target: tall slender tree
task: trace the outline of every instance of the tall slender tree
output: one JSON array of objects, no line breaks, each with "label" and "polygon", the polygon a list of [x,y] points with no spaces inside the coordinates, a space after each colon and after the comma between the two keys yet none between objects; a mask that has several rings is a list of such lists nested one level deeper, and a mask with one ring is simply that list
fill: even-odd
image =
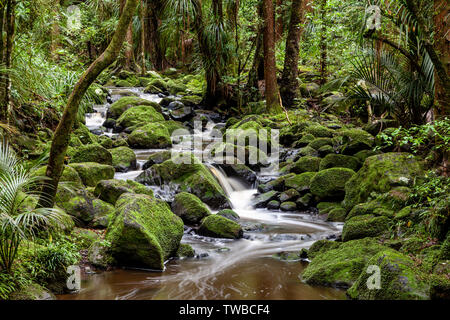
[{"label": "tall slender tree", "polygon": [[291,105],[297,96],[298,86],[298,64],[300,45],[300,41],[302,26],[301,27],[302,20],[302,16],[304,16],[304,12],[302,12],[303,4],[304,0],[292,0],[291,14],[288,33],[286,41],[286,49],[285,54],[284,67],[281,82],[281,86],[280,91],[284,105]]},{"label": "tall slender tree", "polygon": [[81,100],[90,86],[100,74],[104,70],[109,66],[117,59],[126,37],[127,31],[135,12],[139,0],[127,0],[125,4],[118,24],[114,35],[108,47],[90,66],[81,77],[75,86],[69,98],[61,119],[54,134],[51,147],[46,174],[51,179],[43,188],[43,195],[39,200],[39,206],[44,207],[52,207],[54,203],[54,198],[56,193],[59,180],[63,171],[64,161],[72,130]]},{"label": "tall slender tree", "polygon": [[265,86],[266,110],[270,113],[276,113],[281,112],[280,96],[277,82],[276,71],[275,48],[274,16],[274,6],[272,0],[264,0],[263,3],[264,27],[263,40],[264,38],[264,64]]}]

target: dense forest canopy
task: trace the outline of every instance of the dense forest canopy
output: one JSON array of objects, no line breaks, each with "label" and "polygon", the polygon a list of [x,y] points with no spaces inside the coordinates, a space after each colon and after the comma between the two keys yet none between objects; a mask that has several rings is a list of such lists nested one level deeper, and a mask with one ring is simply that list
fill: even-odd
[{"label": "dense forest canopy", "polygon": [[[194,255],[182,227],[203,237],[237,239],[258,229],[240,217],[242,201],[236,202],[233,192],[253,190],[251,206],[279,212],[308,212],[329,224],[336,242],[320,234],[311,248],[296,251],[297,258],[311,261],[302,277],[309,285],[343,287],[352,299],[399,299],[449,298],[449,238],[450,66],[450,3],[446,0],[29,0],[0,0],[0,295],[0,299],[35,299],[68,292],[62,285],[68,266],[88,264],[99,269],[136,265],[164,271],[166,260]],[[174,132],[182,130],[214,140],[213,129],[239,140],[238,130],[255,130],[250,136],[243,136],[244,146],[234,142],[213,147],[214,156],[230,149],[245,155],[242,163],[201,163],[194,155],[191,165],[178,165],[169,154],[177,144]],[[394,285],[375,294],[363,288],[366,279],[361,267],[379,256],[404,264],[414,288],[398,292]],[[261,170],[274,160],[261,143],[274,147],[279,138],[278,170],[266,179]],[[291,255],[281,252],[273,255],[282,261]],[[348,262],[333,266],[337,256]],[[136,229],[127,222],[129,218],[140,226]],[[259,163],[250,162],[255,150]],[[200,132],[196,131],[195,121],[201,122]],[[262,131],[279,135],[262,136]],[[259,145],[250,146],[253,137]],[[93,125],[93,117],[102,123]],[[341,229],[333,229],[338,221]]]}]

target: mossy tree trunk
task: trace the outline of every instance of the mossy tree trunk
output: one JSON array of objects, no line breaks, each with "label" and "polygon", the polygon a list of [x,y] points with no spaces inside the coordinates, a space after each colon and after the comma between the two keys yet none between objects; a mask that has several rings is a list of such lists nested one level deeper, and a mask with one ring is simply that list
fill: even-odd
[{"label": "mossy tree trunk", "polygon": [[293,101],[297,96],[298,86],[298,62],[300,47],[300,39],[302,27],[301,25],[303,18],[302,5],[304,0],[292,0],[291,15],[288,33],[286,41],[286,45],[284,67],[281,82],[281,91],[282,100],[284,105],[292,105]]},{"label": "mossy tree trunk", "polygon": [[61,119],[54,134],[46,174],[51,179],[43,188],[42,196],[39,200],[39,206],[46,207],[52,207],[54,203],[54,199],[61,174],[62,174],[64,166],[64,160],[69,142],[73,126],[77,115],[80,102],[91,84],[96,80],[100,73],[113,63],[117,58],[125,40],[127,31],[136,9],[139,0],[127,0],[122,13],[115,33],[108,47],[90,66],[84,73],[75,86],[69,98]]},{"label": "mossy tree trunk", "polygon": [[[133,24],[130,23],[127,30],[126,34],[126,38],[123,57],[117,62],[119,66],[118,70],[123,69],[130,71],[137,71],[137,66],[134,54],[133,28]],[[120,0],[120,13],[122,13],[125,7],[126,0]]]},{"label": "mossy tree trunk", "polygon": [[145,76],[146,71],[146,67],[145,50],[146,46],[145,45],[145,37],[146,39],[145,33],[146,29],[145,28],[146,6],[145,1],[141,0],[140,14],[141,32],[141,64],[142,62],[141,71],[141,75]]},{"label": "mossy tree trunk", "polygon": [[162,4],[161,0],[147,0],[146,21],[146,50],[149,55],[154,68],[158,71],[162,70],[167,66],[167,62],[162,51],[160,40],[160,34],[158,29],[161,21],[160,19]]},{"label": "mossy tree trunk", "polygon": [[[248,74],[248,80],[246,85],[246,89],[249,93],[248,101],[258,101],[260,96],[258,90],[258,82],[264,79],[264,64],[263,41],[263,37],[264,25],[258,25],[258,28],[255,41],[256,43],[255,48],[252,65],[250,70]],[[258,14],[261,19],[263,19],[263,15],[262,2],[258,6]]]},{"label": "mossy tree trunk", "polygon": [[11,86],[12,86],[10,71],[12,65],[12,56],[14,43],[15,29],[15,14],[16,0],[8,0],[7,2],[5,22],[6,22],[6,43],[5,62],[5,66],[6,70],[4,82],[4,99],[6,107],[6,122],[9,123],[12,111]]},{"label": "mossy tree trunk", "polygon": [[[6,5],[4,1],[0,1],[0,64],[3,64],[4,60],[4,46],[3,35],[5,16],[5,9]],[[5,86],[4,83],[4,74],[0,72],[0,121],[6,121],[7,119],[7,105],[5,100],[4,91]]]},{"label": "mossy tree trunk", "polygon": [[322,85],[326,83],[327,79],[327,60],[328,54],[327,41],[326,32],[327,34],[326,12],[327,0],[321,0],[320,5],[321,26],[320,41],[320,46],[319,44],[320,50],[320,82]]},{"label": "mossy tree trunk", "polygon": [[279,92],[277,82],[276,71],[275,48],[274,16],[274,6],[272,0],[264,0],[263,4],[264,26],[263,40],[264,44],[264,64],[265,86],[266,110],[270,113],[277,113],[282,111],[281,109]]}]

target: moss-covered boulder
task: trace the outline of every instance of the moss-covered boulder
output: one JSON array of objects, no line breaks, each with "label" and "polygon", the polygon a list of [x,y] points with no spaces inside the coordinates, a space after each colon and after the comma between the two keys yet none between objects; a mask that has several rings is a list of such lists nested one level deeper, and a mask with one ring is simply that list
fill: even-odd
[{"label": "moss-covered boulder", "polygon": [[108,180],[103,180],[99,182],[96,186],[94,190],[94,195],[98,197],[102,200],[114,205],[120,196],[125,193],[131,193],[142,194],[146,195],[153,196],[153,192],[152,190],[137,182],[130,180],[121,180],[112,179]]},{"label": "moss-covered boulder", "polygon": [[218,215],[226,218],[237,222],[238,221],[240,220],[240,216],[234,211],[230,209],[224,209],[220,211],[216,214]]},{"label": "moss-covered boulder", "polygon": [[110,107],[108,111],[108,117],[113,119],[117,119],[127,110],[133,107],[140,106],[152,106],[156,110],[160,110],[160,106],[156,103],[148,100],[137,97],[131,96],[133,97],[124,97],[113,103]]},{"label": "moss-covered boulder", "polygon": [[192,193],[213,209],[226,208],[231,207],[224,191],[218,182],[207,168],[196,157],[189,153],[181,153],[160,164],[156,164],[144,171],[141,175],[137,177],[136,181],[148,185],[154,185],[167,184],[171,183],[179,186],[181,191]]},{"label": "moss-covered boulder", "polygon": [[393,250],[384,250],[374,255],[367,263],[366,270],[370,266],[375,266],[379,267],[381,279],[380,278],[379,288],[375,289],[368,289],[368,283],[373,283],[369,277],[373,276],[373,272],[367,272],[363,270],[357,280],[347,292],[348,296],[353,299],[368,300],[424,300],[430,298],[430,285],[426,277],[415,265],[414,261],[409,257]]},{"label": "moss-covered boulder", "polygon": [[106,242],[101,240],[97,240],[89,247],[88,254],[88,259],[89,263],[96,267],[96,268],[105,269],[114,264],[114,260],[110,253],[110,249]]},{"label": "moss-covered boulder", "polygon": [[112,155],[112,164],[114,168],[117,172],[125,172],[136,169],[137,161],[136,156],[133,150],[125,146],[123,146],[108,150]]},{"label": "moss-covered boulder", "polygon": [[130,146],[134,148],[143,149],[163,149],[171,146],[171,139],[168,131],[166,127],[161,123],[150,123],[146,125],[138,128],[134,130],[128,137],[127,141]]},{"label": "moss-covered boulder", "polygon": [[[63,171],[63,172],[59,180],[60,184],[62,182],[69,183],[74,187],[78,188],[82,186],[82,181],[78,173],[73,167],[66,165],[65,164]],[[32,176],[39,177],[45,177],[46,175],[47,166],[42,166],[32,172]]]},{"label": "moss-covered boulder", "polygon": [[333,144],[333,140],[330,138],[316,138],[308,144],[308,146],[313,148],[316,150],[318,150],[323,146],[327,145],[332,146]]},{"label": "moss-covered boulder", "polygon": [[344,222],[346,217],[347,213],[345,209],[341,207],[335,207],[328,212],[327,221],[336,222]]},{"label": "moss-covered boulder", "polygon": [[362,167],[347,183],[345,189],[345,198],[343,203],[345,208],[349,210],[359,203],[366,202],[369,196],[372,192],[381,193],[385,193],[398,186],[412,186],[414,183],[414,178],[421,175],[422,171],[422,166],[418,160],[410,154],[406,153],[387,153],[368,157],[365,161]]},{"label": "moss-covered boulder", "polygon": [[295,201],[300,195],[300,194],[297,190],[292,188],[285,191],[280,194],[279,199],[282,202],[291,201]]},{"label": "moss-covered boulder", "polygon": [[157,122],[164,121],[163,115],[157,111],[154,107],[150,106],[142,105],[143,106],[138,106],[127,109],[117,120],[116,125],[121,127],[126,128],[138,125]]},{"label": "moss-covered boulder", "polygon": [[341,153],[345,155],[353,155],[362,150],[366,150],[371,149],[374,143],[374,137],[369,133],[361,129],[348,129],[340,131],[340,136],[342,136],[342,142],[343,144],[341,149]]},{"label": "moss-covered boulder", "polygon": [[181,217],[183,221],[187,224],[198,224],[202,219],[211,214],[210,210],[207,207],[199,198],[192,194],[185,192],[181,192],[175,196],[174,200],[171,206],[172,210],[177,216]]},{"label": "moss-covered boulder", "polygon": [[175,256],[178,258],[191,258],[195,256],[195,250],[188,244],[181,243],[177,251]]},{"label": "moss-covered boulder", "polygon": [[[302,275],[302,280],[311,285],[321,285],[347,288],[351,287],[358,278],[361,273],[365,271],[364,268],[373,255],[386,249],[382,245],[378,244],[374,239],[368,238],[356,240],[343,243],[336,248],[331,248],[315,255],[310,263]],[[308,253],[309,258],[311,249]]]},{"label": "moss-covered boulder", "polygon": [[55,295],[40,285],[36,283],[31,283],[26,285],[20,289],[10,294],[9,300],[56,300]]},{"label": "moss-covered boulder", "polygon": [[295,162],[291,169],[291,172],[298,174],[306,172],[315,172],[319,170],[319,167],[321,159],[317,157],[309,156],[304,156]]},{"label": "moss-covered boulder", "polygon": [[312,259],[319,254],[323,253],[329,250],[338,248],[338,247],[343,243],[324,239],[323,240],[319,240],[313,243],[309,249],[308,250],[308,259]]},{"label": "moss-covered boulder", "polygon": [[330,138],[334,135],[334,131],[322,125],[318,124],[312,124],[305,129],[305,132],[310,134],[317,138]]},{"label": "moss-covered boulder", "polygon": [[66,213],[73,217],[76,225],[81,227],[88,226],[93,226],[93,221],[96,219],[98,223],[96,226],[102,228],[106,228],[109,221],[108,216],[114,211],[114,207],[112,205],[105,202],[99,199],[94,199],[87,196],[73,196],[69,201],[62,203],[58,204]]},{"label": "moss-covered boulder", "polygon": [[329,168],[331,169],[326,169],[319,172],[312,178],[310,183],[311,193],[319,199],[321,200],[326,199],[337,199],[342,198],[345,194],[345,186],[347,182],[355,173],[353,170],[345,168]]},{"label": "moss-covered boulder", "polygon": [[310,190],[310,182],[312,178],[316,175],[316,172],[305,172],[285,179],[285,187],[290,189],[291,188],[295,189],[296,190],[301,193],[306,192]]},{"label": "moss-covered boulder", "polygon": [[297,210],[297,206],[295,202],[291,201],[287,201],[282,203],[281,202],[280,209],[283,211],[295,211]]},{"label": "moss-covered boulder", "polygon": [[75,149],[74,153],[71,156],[70,163],[75,163],[94,162],[107,165],[112,165],[112,156],[110,152],[105,148],[98,144],[91,144],[87,145],[84,145]]},{"label": "moss-covered boulder", "polygon": [[72,137],[75,137],[79,139],[82,143],[83,144],[89,144],[96,143],[98,139],[98,137],[91,133],[87,127],[83,124],[79,124],[77,129],[73,130]]},{"label": "moss-covered boulder", "polygon": [[346,241],[368,237],[375,237],[380,235],[388,231],[389,227],[390,219],[384,216],[363,215],[361,216],[357,216],[350,219],[345,222],[342,233],[342,240]]},{"label": "moss-covered boulder", "polygon": [[328,154],[322,159],[320,163],[319,170],[323,170],[336,167],[346,168],[351,169],[356,172],[359,168],[361,166],[360,162],[356,157],[337,154]]},{"label": "moss-covered boulder", "polygon": [[91,187],[95,187],[99,181],[104,180],[113,179],[115,172],[114,167],[107,165],[101,164],[94,162],[85,162],[83,163],[71,163],[69,166],[75,169],[79,175],[84,184],[85,185]]},{"label": "moss-covered boulder", "polygon": [[268,191],[268,192],[257,195],[253,201],[253,205],[257,208],[261,208],[266,207],[269,202],[277,199],[279,192],[272,190],[273,191]]},{"label": "moss-covered boulder", "polygon": [[143,166],[143,170],[145,170],[149,168],[155,164],[160,164],[170,159],[172,154],[173,153],[169,150],[165,150],[167,151],[160,151],[150,155],[147,160],[144,164]]},{"label": "moss-covered boulder", "polygon": [[106,233],[105,237],[111,244],[111,253],[118,263],[122,265],[133,266],[141,266],[157,270],[164,270],[164,261],[175,255],[180,243],[183,233],[183,222],[179,217],[172,213],[168,205],[164,202],[147,195],[125,193],[117,200],[114,217]]},{"label": "moss-covered boulder", "polygon": [[199,234],[210,237],[219,238],[237,239],[243,237],[243,231],[240,225],[234,221],[218,215],[210,215],[203,220],[198,231]]}]

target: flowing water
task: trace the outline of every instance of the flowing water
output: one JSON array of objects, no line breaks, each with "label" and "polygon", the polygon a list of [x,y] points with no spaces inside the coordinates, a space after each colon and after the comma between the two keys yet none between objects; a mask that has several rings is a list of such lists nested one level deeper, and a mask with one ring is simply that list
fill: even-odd
[{"label": "flowing water", "polygon": [[[254,209],[251,204],[255,189],[236,177],[229,177],[217,166],[207,165],[228,195],[234,211],[241,217],[240,221],[246,230],[244,238],[239,240],[216,239],[199,236],[189,229],[185,231],[182,242],[192,245],[196,253],[196,258],[171,260],[167,262],[164,272],[153,272],[148,270],[124,269],[83,275],[81,291],[77,294],[61,295],[59,299],[248,299],[345,299],[344,291],[331,288],[309,286],[301,282],[299,276],[307,265],[305,261],[284,261],[277,259],[275,255],[281,252],[298,252],[303,248],[308,248],[314,241],[335,235],[341,231],[342,225],[323,222],[308,213],[288,213],[263,209]],[[138,170],[125,173],[116,173],[116,179],[134,179],[142,172],[140,168],[150,154],[162,150],[135,150],[139,162]],[[154,187],[155,195],[165,200],[170,200],[176,192],[170,186]],[[99,121],[87,114],[87,124],[92,130]],[[202,132],[206,136],[210,135],[212,127]],[[141,97],[155,101],[155,97],[151,97],[141,94]]]}]

